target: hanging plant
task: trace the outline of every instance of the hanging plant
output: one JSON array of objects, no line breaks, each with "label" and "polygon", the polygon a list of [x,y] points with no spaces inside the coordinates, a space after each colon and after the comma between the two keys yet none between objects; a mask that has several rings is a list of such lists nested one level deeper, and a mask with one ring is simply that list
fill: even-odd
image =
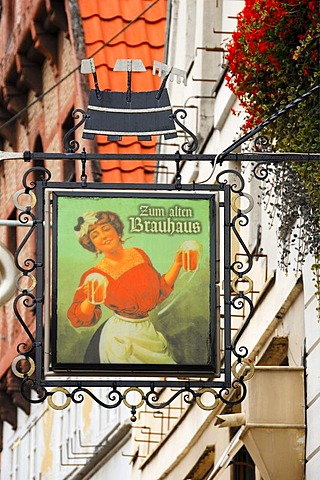
[{"label": "hanging plant", "polygon": [[[247,115],[247,120],[243,127],[244,131],[248,131],[276,111],[319,82],[319,52],[320,18],[318,0],[288,0],[284,2],[280,0],[246,0],[245,7],[238,15],[237,30],[233,33],[232,40],[228,45],[226,58],[231,73],[227,74],[227,84],[237,96]],[[301,138],[309,146],[308,151],[316,151],[320,141],[319,124],[317,109],[320,99],[313,97],[290,112],[269,127],[273,130],[280,130],[279,122],[286,126],[286,133],[277,136],[278,148],[292,145],[299,147]],[[303,114],[311,108],[311,117],[317,117],[318,123],[314,124],[310,117],[306,118]],[[295,135],[297,140],[288,138],[293,126],[297,128]],[[290,115],[293,124],[288,120]]]},{"label": "hanging plant", "polygon": [[[318,0],[246,0],[244,9],[237,16],[237,27],[227,48],[227,59],[229,66],[227,77],[227,84],[237,97],[246,114],[242,133],[246,133],[265,119],[319,83],[319,59],[320,13]],[[319,299],[320,291],[320,165],[313,163],[293,163],[287,164],[278,164],[273,167],[272,181],[264,192],[265,203],[268,207],[270,215],[276,214],[280,221],[278,236],[282,249],[280,261],[281,266],[286,269],[288,265],[288,255],[292,248],[297,249],[297,261],[301,264],[306,253],[312,253],[316,260],[313,269]],[[319,152],[320,142],[319,94],[314,94],[264,128],[263,133],[276,145],[277,152]]]}]

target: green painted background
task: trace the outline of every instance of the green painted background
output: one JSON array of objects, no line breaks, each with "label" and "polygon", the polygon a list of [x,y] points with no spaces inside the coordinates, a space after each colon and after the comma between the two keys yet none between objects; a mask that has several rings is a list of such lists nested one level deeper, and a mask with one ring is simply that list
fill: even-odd
[{"label": "green painted background", "polygon": [[[165,301],[152,312],[151,317],[157,329],[161,331],[168,340],[170,349],[178,364],[210,364],[209,351],[209,323],[210,319],[209,304],[210,291],[209,258],[209,203],[208,199],[138,198],[73,197],[57,196],[58,221],[57,304],[57,361],[63,363],[81,363],[89,341],[95,331],[105,319],[111,316],[113,312],[102,306],[103,318],[95,327],[73,328],[67,317],[67,311],[72,301],[75,290],[78,286],[81,275],[88,269],[94,266],[101,258],[83,248],[79,243],[74,230],[78,218],[86,212],[108,210],[119,214],[125,226],[123,238],[125,248],[138,247],[144,250],[150,258],[156,270],[162,274],[168,270],[174,259],[176,253],[182,243],[187,240],[198,240],[203,248],[199,270],[194,274],[181,271],[173,292]],[[138,233],[131,234],[127,231],[129,227],[128,216],[139,216],[139,207],[142,203],[155,207],[163,207],[167,210],[171,207],[177,205],[183,208],[192,208],[194,213],[193,218],[171,218],[175,220],[196,220],[201,222],[202,230],[199,234],[170,234]],[[164,217],[153,217],[149,220],[159,220]]]}]

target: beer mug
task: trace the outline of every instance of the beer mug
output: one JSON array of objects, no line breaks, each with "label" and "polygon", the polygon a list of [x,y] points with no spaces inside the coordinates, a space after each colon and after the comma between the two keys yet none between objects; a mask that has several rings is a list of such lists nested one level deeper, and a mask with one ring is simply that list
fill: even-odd
[{"label": "beer mug", "polygon": [[179,250],[182,254],[182,267],[186,272],[195,271],[198,267],[202,248],[200,243],[195,240],[184,241]]},{"label": "beer mug", "polygon": [[106,277],[98,273],[92,273],[87,276],[85,281],[85,285],[87,285],[88,289],[88,296],[87,296],[89,303],[94,304],[103,304],[105,300],[106,296],[106,290],[108,285],[108,281]]}]

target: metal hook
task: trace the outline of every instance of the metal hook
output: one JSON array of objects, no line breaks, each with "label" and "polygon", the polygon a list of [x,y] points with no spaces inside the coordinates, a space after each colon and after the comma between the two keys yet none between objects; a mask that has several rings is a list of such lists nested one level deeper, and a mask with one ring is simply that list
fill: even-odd
[{"label": "metal hook", "polygon": [[87,183],[86,166],[86,152],[84,147],[83,150],[81,154],[82,171],[81,174],[81,186],[83,187],[87,187]]},{"label": "metal hook", "polygon": [[179,152],[177,152],[179,155],[179,159],[176,159],[176,168],[175,183],[175,187],[177,190],[181,190],[182,187],[181,182],[180,164],[180,156]]}]

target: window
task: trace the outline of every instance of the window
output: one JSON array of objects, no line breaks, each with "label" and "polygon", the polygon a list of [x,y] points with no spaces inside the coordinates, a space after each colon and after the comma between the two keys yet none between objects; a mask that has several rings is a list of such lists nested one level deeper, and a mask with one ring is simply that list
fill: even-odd
[{"label": "window", "polygon": [[234,457],[231,463],[232,480],[255,480],[255,465],[251,457],[245,447],[242,447],[239,451]]}]

